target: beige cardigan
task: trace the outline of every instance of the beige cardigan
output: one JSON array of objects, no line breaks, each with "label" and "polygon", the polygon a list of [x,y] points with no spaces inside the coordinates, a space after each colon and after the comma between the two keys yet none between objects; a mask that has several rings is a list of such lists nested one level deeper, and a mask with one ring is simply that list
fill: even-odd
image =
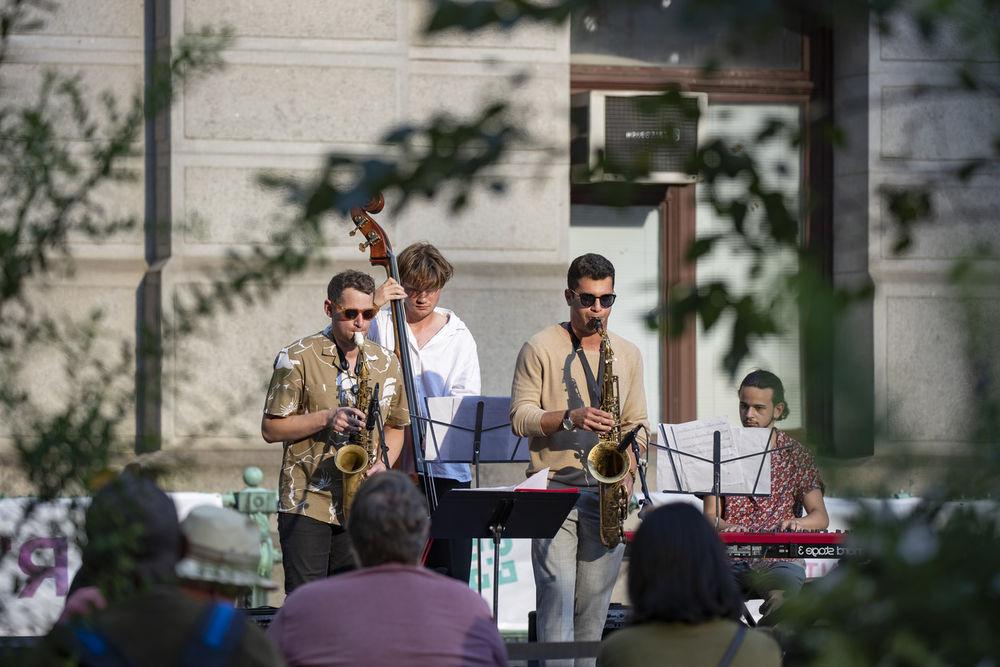
[{"label": "beige cardigan", "polygon": [[[573,409],[590,404],[585,372],[566,329],[555,323],[536,334],[524,344],[518,356],[512,385],[510,417],[514,434],[529,437],[530,462],[528,476],[548,466],[551,486],[567,486],[588,487],[597,486],[597,482],[586,472],[585,461],[588,452],[598,440],[595,433],[578,429],[570,432],[560,430],[549,436],[544,435],[541,428],[542,415],[547,411]],[[614,353],[613,372],[619,379],[619,393],[623,434],[640,423],[648,426],[641,357],[637,346],[609,331],[610,342]],[[600,379],[599,352],[586,351],[586,356],[598,383]],[[646,433],[640,431],[639,442],[645,445]]]}]

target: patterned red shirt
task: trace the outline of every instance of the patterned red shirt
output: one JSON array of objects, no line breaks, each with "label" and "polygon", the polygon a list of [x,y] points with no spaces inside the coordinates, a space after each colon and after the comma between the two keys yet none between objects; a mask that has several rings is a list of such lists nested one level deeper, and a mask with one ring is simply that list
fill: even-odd
[{"label": "patterned red shirt", "polygon": [[805,447],[782,431],[777,430],[774,450],[778,450],[771,457],[771,495],[766,497],[724,496],[723,519],[730,524],[741,526],[751,531],[767,531],[779,529],[781,521],[798,517],[802,514],[804,495],[814,489],[823,489],[823,482],[812,455]]}]

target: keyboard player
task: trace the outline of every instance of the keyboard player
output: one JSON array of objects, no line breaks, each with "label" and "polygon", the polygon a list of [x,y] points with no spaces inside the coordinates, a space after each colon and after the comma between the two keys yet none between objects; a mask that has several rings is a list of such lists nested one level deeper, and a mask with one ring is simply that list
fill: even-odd
[{"label": "keyboard player", "polygon": [[[723,496],[718,526],[720,531],[802,531],[825,530],[830,524],[823,497],[823,482],[812,455],[805,447],[782,431],[774,428],[770,449],[780,449],[771,455],[771,495],[766,497]],[[733,558],[733,573],[748,599],[763,598],[764,624],[785,598],[798,593],[805,579],[805,564],[801,559],[761,559]],[[789,415],[781,379],[767,370],[755,370],[742,380],[738,393],[740,416],[743,426],[770,428]],[[704,513],[714,525],[721,505],[713,495],[704,498]]]}]

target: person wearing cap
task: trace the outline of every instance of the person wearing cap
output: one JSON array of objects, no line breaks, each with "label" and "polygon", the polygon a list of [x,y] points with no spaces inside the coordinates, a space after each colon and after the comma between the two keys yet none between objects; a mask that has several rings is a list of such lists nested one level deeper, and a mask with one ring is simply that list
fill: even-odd
[{"label": "person wearing cap", "polygon": [[[358,376],[362,359],[368,366],[369,385],[384,420],[384,437],[390,466],[396,460],[403,445],[403,428],[410,420],[400,366],[396,357],[364,336],[377,312],[373,305],[374,280],[366,274],[348,269],[333,276],[328,285],[324,309],[331,321],[323,331],[301,339],[278,352],[268,389],[261,426],[262,439],[270,443],[282,443],[283,453],[279,481],[278,530],[282,554],[286,595],[302,584],[353,567],[342,504],[343,476],[334,463],[338,447],[368,425],[366,418],[371,405],[357,406]],[[385,468],[380,460],[365,471],[368,476]],[[372,438],[379,438],[373,423]]]},{"label": "person wearing cap", "polygon": [[361,569],[303,585],[290,595],[272,621],[267,633],[291,666],[303,665],[387,667],[426,666],[506,666],[506,652],[485,601],[465,584],[418,565],[430,528],[423,497],[406,475],[392,470],[371,478],[362,485],[355,499],[347,529]]},{"label": "person wearing cap", "polygon": [[149,667],[204,664],[270,667],[284,665],[280,655],[256,625],[233,607],[233,597],[251,586],[275,588],[271,582],[259,576],[260,538],[258,527],[250,518],[231,509],[211,506],[200,506],[193,509],[179,526],[185,554],[174,566],[175,577],[172,583],[162,581],[136,590],[133,594],[109,602],[106,608],[57,624],[31,656],[31,664],[140,665]]}]

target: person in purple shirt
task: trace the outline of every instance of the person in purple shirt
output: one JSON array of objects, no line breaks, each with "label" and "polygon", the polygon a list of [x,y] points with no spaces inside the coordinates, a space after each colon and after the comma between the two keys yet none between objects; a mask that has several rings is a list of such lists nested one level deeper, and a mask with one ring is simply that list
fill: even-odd
[{"label": "person in purple shirt", "polygon": [[367,479],[355,498],[347,529],[360,569],[302,585],[289,596],[269,626],[268,635],[291,667],[302,665],[432,666],[506,666],[506,651],[484,600],[466,585],[418,565],[430,527],[424,500],[408,477],[392,470]]}]

